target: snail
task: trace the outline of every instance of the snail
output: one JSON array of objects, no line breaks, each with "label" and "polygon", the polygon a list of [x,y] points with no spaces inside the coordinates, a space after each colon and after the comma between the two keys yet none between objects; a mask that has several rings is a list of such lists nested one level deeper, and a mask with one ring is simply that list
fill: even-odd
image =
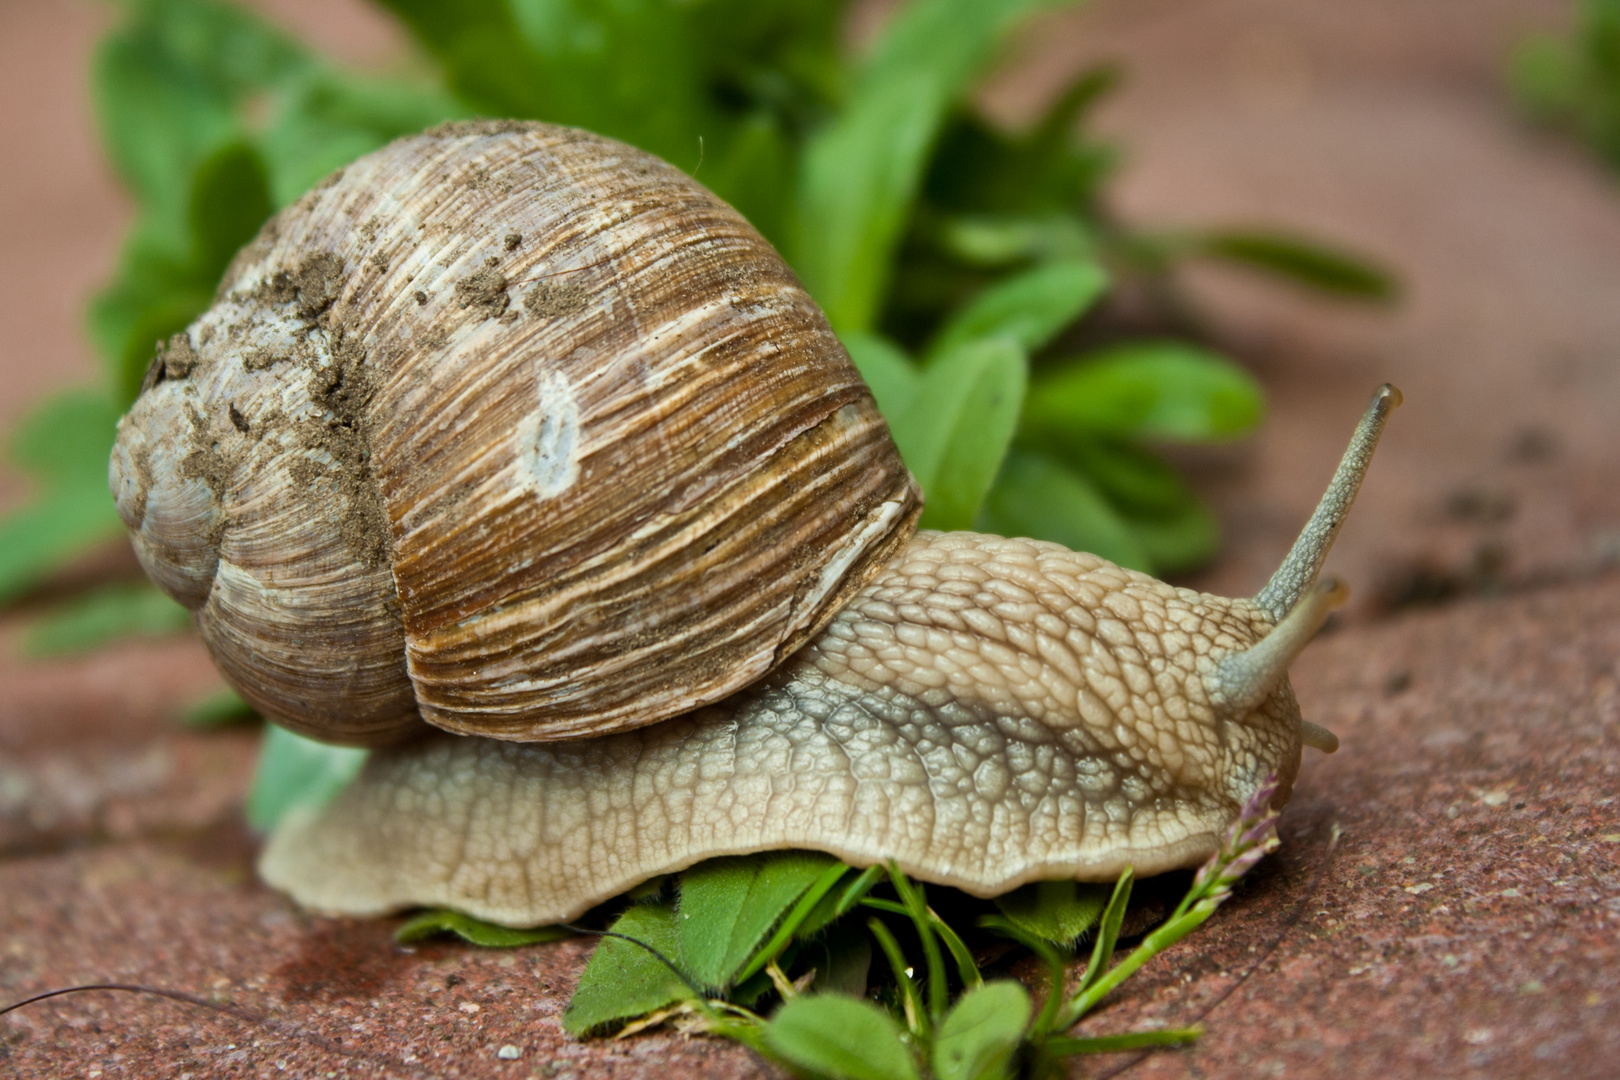
[{"label": "snail", "polygon": [[359,159],[270,222],[232,264],[209,312],[162,349],[117,437],[109,479],[140,559],[154,580],[189,607],[222,672],[261,711],[314,738],[380,747],[352,785],[323,810],[290,815],[261,853],[260,876],[314,910],[362,916],[429,904],[516,926],[564,921],[646,879],[714,857],[780,848],[822,849],[857,865],[892,859],[916,877],[991,896],[1038,878],[1102,880],[1193,865],[1209,856],[1249,795],[1274,776],[1286,803],[1306,744],[1332,752],[1336,738],[1302,719],[1285,670],[1347,592],[1317,578],[1399,391],[1376,393],[1320,505],[1272,581],[1252,600],[1202,595],[1046,542],[915,530],[921,500],[852,364],[785,264],[737,214],[674,168],[609,139],[536,123],[447,124]]}]

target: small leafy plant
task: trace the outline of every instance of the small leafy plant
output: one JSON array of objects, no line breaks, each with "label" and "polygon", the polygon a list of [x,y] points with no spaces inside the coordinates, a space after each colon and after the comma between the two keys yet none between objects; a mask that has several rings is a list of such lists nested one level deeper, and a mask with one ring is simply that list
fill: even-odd
[{"label": "small leafy plant", "polygon": [[[710,861],[646,886],[610,925],[580,979],[562,1022],[573,1035],[630,1035],[663,1025],[733,1039],[802,1074],[834,1080],[982,1080],[1056,1075],[1063,1059],[1080,1054],[1183,1045],[1197,1040],[1199,1028],[1162,1029],[1101,1036],[1078,1034],[1073,1030],[1133,973],[1209,919],[1248,870],[1277,845],[1274,781],[1252,795],[1219,851],[1197,873],[1177,907],[1116,963],[1116,950],[1134,881],[1128,869],[1113,886],[1041,881],[997,898],[969,932],[959,932],[930,904],[927,891],[891,864],[858,872],[828,856],[799,851]],[[453,912],[429,912],[408,921],[395,934],[402,942],[445,931],[480,945],[526,944],[566,930],[515,931],[476,922]],[[986,971],[1007,958],[997,939],[1037,956],[1047,973],[1038,1008],[1023,982]],[[1089,961],[1071,986],[1069,970],[1076,943],[1090,935]],[[983,912],[989,905],[943,889],[951,911]],[[975,937],[993,945],[969,948]]]},{"label": "small leafy plant", "polygon": [[1567,129],[1586,143],[1613,168],[1620,169],[1620,0],[1582,0],[1577,6],[1576,24],[1570,37],[1538,33],[1522,42],[1512,55],[1510,81],[1521,102],[1538,118]]}]

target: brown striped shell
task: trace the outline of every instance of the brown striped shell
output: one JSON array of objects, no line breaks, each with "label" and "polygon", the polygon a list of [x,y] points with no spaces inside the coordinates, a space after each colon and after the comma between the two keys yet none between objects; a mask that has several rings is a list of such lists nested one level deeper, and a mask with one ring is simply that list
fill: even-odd
[{"label": "brown striped shell", "polygon": [[296,731],[331,741],[380,746],[435,726],[520,742],[572,738],[634,728],[716,701],[763,676],[820,629],[912,533],[921,502],[866,388],[820,313],[775,251],[736,213],[681,172],[637,150],[582,132],[538,123],[450,123],[357,160],[269,222],[231,266],[210,310],[162,349],[118,434],[109,480],[140,559],[153,580],[190,609],[219,668],[253,705]]}]

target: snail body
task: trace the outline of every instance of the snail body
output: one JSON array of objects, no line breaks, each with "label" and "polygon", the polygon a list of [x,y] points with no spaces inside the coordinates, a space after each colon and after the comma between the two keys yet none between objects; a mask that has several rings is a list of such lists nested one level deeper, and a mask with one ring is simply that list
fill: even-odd
[{"label": "snail body", "polygon": [[433,903],[517,926],[564,920],[644,879],[716,856],[787,847],[819,848],[861,865],[890,858],[915,876],[988,896],[1038,878],[1110,879],[1128,864],[1142,874],[1201,862],[1253,792],[1274,778],[1286,802],[1305,744],[1332,750],[1334,737],[1302,720],[1285,669],[1345,592],[1316,580],[1398,392],[1376,394],[1318,511],[1267,588],[1251,601],[1202,595],[1052,544],[963,533],[913,533],[921,501],[858,374],[791,272],[743,220],[681,173],[628,147],[569,129],[505,122],[447,125],[365,157],[276,217],[231,266],[213,308],[160,354],[114,448],[110,482],[140,558],[156,582],[189,606],[224,675],[269,716],[317,739],[383,747],[333,805],[283,823],[260,858],[263,877],[312,909],[362,915]]}]

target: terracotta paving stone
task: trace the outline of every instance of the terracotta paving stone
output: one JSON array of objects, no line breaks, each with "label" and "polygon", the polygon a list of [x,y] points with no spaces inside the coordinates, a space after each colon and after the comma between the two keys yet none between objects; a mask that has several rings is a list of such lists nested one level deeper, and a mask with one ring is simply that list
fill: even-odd
[{"label": "terracotta paving stone", "polygon": [[[1203,1021],[1209,1033],[1195,1050],[1155,1055],[1133,1066],[1133,1075],[1444,1076],[1606,1076],[1620,1043],[1620,577],[1503,600],[1478,600],[1327,635],[1297,665],[1296,689],[1310,716],[1340,734],[1344,747],[1333,757],[1312,756],[1283,820],[1284,847],[1207,927],[1143,972],[1087,1031]],[[0,1021],[0,1049],[18,1076],[58,1076],[67,1063],[109,1075],[257,1076],[284,1067],[295,1074],[435,1076],[759,1074],[763,1066],[736,1047],[658,1034],[621,1043],[569,1041],[556,1020],[590,947],[579,940],[501,953],[442,943],[401,950],[388,937],[394,922],[311,919],[253,880],[252,839],[227,823],[0,860],[0,993],[7,998],[83,981],[131,981],[185,992],[239,1012],[93,993],[37,1005]],[[513,1062],[494,1056],[507,1044],[524,1052]]]}]

